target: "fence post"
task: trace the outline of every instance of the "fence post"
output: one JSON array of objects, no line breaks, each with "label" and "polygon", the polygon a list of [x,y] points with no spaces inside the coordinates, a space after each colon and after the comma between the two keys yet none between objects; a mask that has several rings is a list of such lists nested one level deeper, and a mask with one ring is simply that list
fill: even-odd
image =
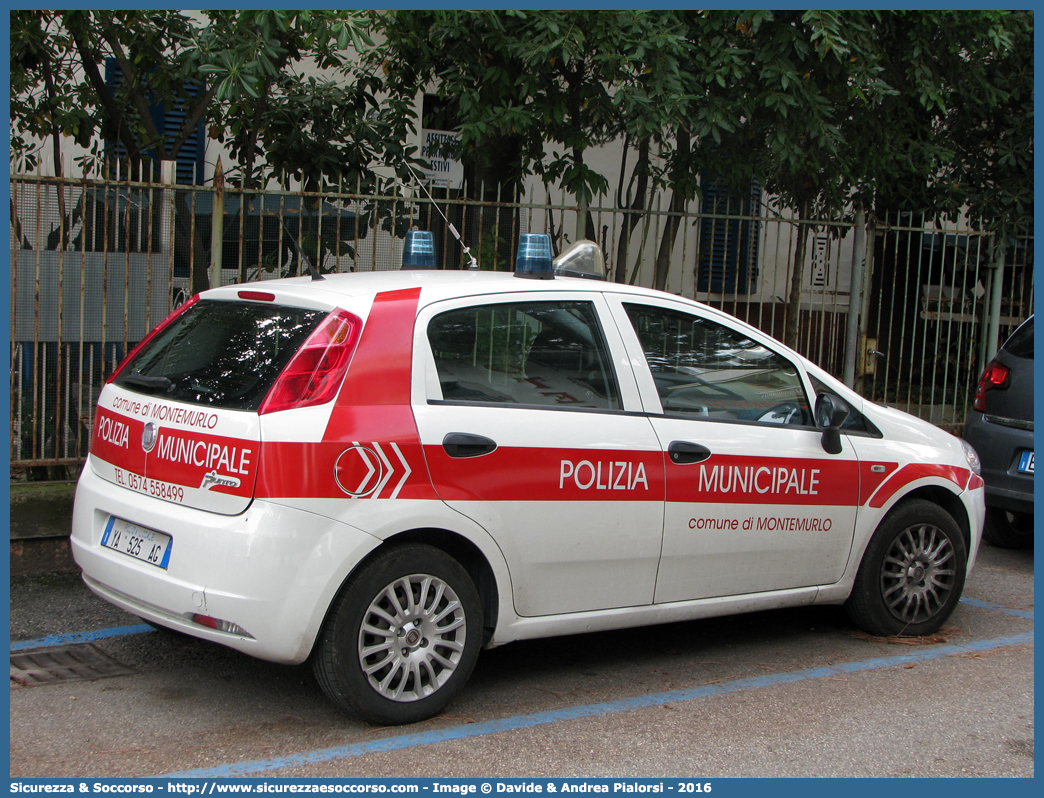
[{"label": "fence post", "polygon": [[[214,186],[212,209],[211,262],[209,284],[211,288],[221,287],[222,283],[222,275],[224,203],[224,194],[225,182],[220,155],[216,164],[213,182]],[[263,219],[263,215],[258,218]]]},{"label": "fence post", "polygon": [[846,346],[843,376],[843,381],[846,386],[854,389],[857,354],[860,345],[859,320],[862,304],[863,282],[866,242],[865,213],[861,208],[856,212],[852,261],[849,308],[846,331]]},{"label": "fence post", "polygon": [[872,213],[869,221],[865,224],[864,257],[862,292],[859,317],[858,344],[860,349],[857,353],[857,363],[865,364],[860,368],[860,374],[854,378],[853,388],[860,393],[864,392],[865,365],[867,356],[866,349],[871,296],[872,274],[873,276],[877,226],[876,214]]},{"label": "fence post", "polygon": [[999,348],[999,333],[1002,304],[1003,284],[1003,275],[1005,264],[1005,247],[1006,237],[1002,234],[994,234],[993,251],[993,281],[989,314],[986,358],[987,362],[995,356]]},{"label": "fence post", "polygon": [[166,239],[162,242],[167,253],[173,253],[174,249],[174,195],[173,188],[176,183],[177,170],[177,160],[160,160],[160,180],[163,187],[162,194],[163,199],[161,207],[161,221],[160,225],[161,235]]}]

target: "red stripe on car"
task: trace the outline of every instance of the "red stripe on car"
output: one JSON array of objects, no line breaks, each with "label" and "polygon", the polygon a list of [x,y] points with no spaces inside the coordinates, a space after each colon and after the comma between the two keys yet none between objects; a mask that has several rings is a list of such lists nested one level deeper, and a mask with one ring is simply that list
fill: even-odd
[{"label": "red stripe on car", "polygon": [[351,363],[320,443],[263,442],[256,497],[284,497],[437,499],[427,474],[411,403],[412,340],[420,291],[419,287],[380,293],[376,296]]},{"label": "red stripe on car", "polygon": [[949,465],[918,463],[912,463],[902,467],[888,478],[871,497],[869,504],[871,508],[881,508],[898,492],[910,484],[921,479],[934,477],[943,479],[953,483],[962,491],[968,483],[971,473],[969,469]]}]

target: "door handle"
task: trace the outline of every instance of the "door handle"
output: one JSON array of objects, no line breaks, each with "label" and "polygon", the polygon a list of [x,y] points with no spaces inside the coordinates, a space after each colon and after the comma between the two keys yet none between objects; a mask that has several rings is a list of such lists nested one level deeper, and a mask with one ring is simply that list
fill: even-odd
[{"label": "door handle", "polygon": [[684,441],[673,441],[668,447],[668,454],[672,462],[679,465],[699,463],[709,459],[712,453],[708,448],[702,445]]},{"label": "door handle", "polygon": [[463,433],[448,433],[443,439],[443,448],[450,457],[457,458],[467,458],[481,456],[493,452],[497,447],[496,442],[488,438],[478,435]]}]

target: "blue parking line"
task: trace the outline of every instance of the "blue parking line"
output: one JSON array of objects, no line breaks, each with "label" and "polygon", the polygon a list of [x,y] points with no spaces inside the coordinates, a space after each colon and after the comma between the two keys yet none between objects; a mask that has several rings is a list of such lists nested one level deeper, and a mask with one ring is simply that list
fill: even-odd
[{"label": "blue parking line", "polygon": [[12,642],[10,646],[11,653],[34,649],[82,643],[91,642],[102,639],[153,632],[154,628],[146,624],[128,626],[103,629],[90,632],[82,632],[54,635],[32,640]]},{"label": "blue parking line", "polygon": [[965,597],[961,597],[960,602],[976,608],[1000,612],[1014,616],[1030,620],[1034,620],[1034,615],[1033,611],[1021,610],[1009,608],[991,603]]},{"label": "blue parking line", "polygon": [[379,740],[324,749],[271,759],[259,760],[156,776],[150,778],[212,778],[237,777],[361,756],[372,753],[387,752],[429,745],[446,741],[473,738],[565,721],[681,702],[772,686],[799,682],[933,660],[949,656],[987,651],[1009,646],[1033,643],[1033,632],[964,644],[943,645],[918,652],[781,673],[702,686],[692,689],[645,695],[621,700],[587,705],[411,734],[399,735]]},{"label": "blue parking line", "polygon": [[[965,644],[953,644],[915,653],[782,673],[712,685],[682,691],[645,695],[619,701],[588,705],[414,734],[400,735],[381,740],[313,751],[281,758],[240,763],[208,769],[169,774],[152,778],[233,777],[329,761],[428,745],[444,741],[477,737],[568,720],[691,700],[764,687],[884,668],[896,665],[927,661],[957,654],[986,651],[1007,646],[1033,642],[1033,632]],[[11,643],[10,653],[154,632],[154,628],[145,623],[86,632],[63,634]],[[1034,621],[1034,612],[1015,609],[965,597],[960,602],[979,609],[1001,612]]]}]

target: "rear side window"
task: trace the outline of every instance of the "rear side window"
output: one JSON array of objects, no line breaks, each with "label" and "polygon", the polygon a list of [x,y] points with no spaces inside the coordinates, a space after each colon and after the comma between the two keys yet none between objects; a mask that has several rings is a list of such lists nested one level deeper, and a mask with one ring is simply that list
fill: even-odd
[{"label": "rear side window", "polygon": [[796,366],[787,359],[742,334],[709,320],[663,308],[633,304],[624,304],[644,351],[665,414],[719,420],[814,426],[812,413]]},{"label": "rear side window", "polygon": [[447,311],[433,318],[427,331],[445,401],[484,404],[508,404],[581,409],[620,409],[617,385],[594,309],[590,302],[574,301],[491,304]]},{"label": "rear side window", "polygon": [[327,314],[321,311],[257,303],[200,301],[149,341],[120,372],[114,382],[122,388],[167,399],[220,408],[256,411],[277,377],[293,355]]},{"label": "rear side window", "polygon": [[1004,345],[1004,349],[1017,357],[1028,359],[1033,359],[1034,355],[1033,332],[1035,326],[1032,317],[1021,326],[1017,330]]}]

